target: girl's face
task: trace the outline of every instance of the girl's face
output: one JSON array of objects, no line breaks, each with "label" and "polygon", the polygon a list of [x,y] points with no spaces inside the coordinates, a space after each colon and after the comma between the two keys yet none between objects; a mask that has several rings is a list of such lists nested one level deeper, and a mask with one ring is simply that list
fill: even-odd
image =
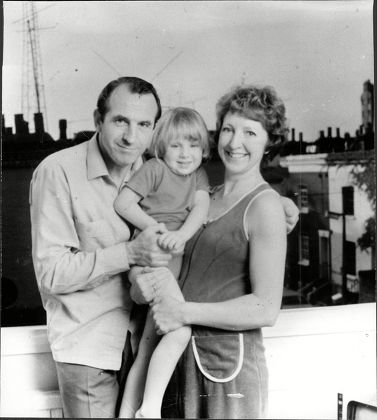
[{"label": "girl's face", "polygon": [[224,118],[219,138],[218,151],[228,173],[238,174],[259,172],[259,168],[268,140],[268,134],[259,121],[249,119],[239,114],[233,113],[227,113]]},{"label": "girl's face", "polygon": [[203,154],[203,150],[199,141],[198,140],[194,140],[182,138],[178,138],[170,141],[166,148],[164,159],[165,162],[173,172],[179,175],[188,175],[194,172],[201,165]]}]

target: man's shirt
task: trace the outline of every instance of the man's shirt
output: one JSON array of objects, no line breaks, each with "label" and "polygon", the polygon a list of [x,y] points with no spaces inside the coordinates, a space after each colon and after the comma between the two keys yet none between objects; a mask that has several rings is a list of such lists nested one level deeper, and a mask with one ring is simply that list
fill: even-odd
[{"label": "man's shirt", "polygon": [[[129,295],[129,285],[125,273],[129,268],[125,244],[130,238],[130,232],[126,224],[114,210],[113,203],[119,192],[117,185],[111,179],[99,149],[96,134],[90,141],[55,153],[47,157],[34,172],[30,187],[33,260],[36,276],[47,318],[48,336],[54,359],[60,362],[82,364],[103,369],[119,370],[128,326],[132,302]],[[121,187],[142,163],[140,158],[128,172]]]}]

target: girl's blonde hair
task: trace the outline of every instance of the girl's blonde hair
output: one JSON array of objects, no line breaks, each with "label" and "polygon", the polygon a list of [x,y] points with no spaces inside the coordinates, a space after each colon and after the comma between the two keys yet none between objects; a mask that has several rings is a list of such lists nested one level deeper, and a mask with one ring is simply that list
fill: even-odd
[{"label": "girl's blonde hair", "polygon": [[190,108],[178,107],[169,110],[164,113],[156,125],[149,150],[150,154],[157,158],[163,158],[165,154],[167,146],[171,141],[180,137],[186,139],[194,141],[198,141],[203,150],[203,158],[209,158],[211,145],[208,130],[204,121],[198,112]]}]

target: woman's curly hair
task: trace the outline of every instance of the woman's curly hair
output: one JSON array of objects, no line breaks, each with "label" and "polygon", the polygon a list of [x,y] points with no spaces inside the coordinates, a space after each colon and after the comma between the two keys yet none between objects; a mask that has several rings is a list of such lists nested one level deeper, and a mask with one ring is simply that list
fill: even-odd
[{"label": "woman's curly hair", "polygon": [[234,88],[229,92],[220,98],[216,106],[216,114],[217,118],[216,127],[216,138],[217,140],[225,116],[228,112],[239,114],[247,118],[260,122],[268,134],[270,142],[274,143],[278,141],[284,141],[289,130],[285,113],[285,106],[283,102],[277,95],[274,89],[270,86],[260,87],[253,85],[241,85]]}]

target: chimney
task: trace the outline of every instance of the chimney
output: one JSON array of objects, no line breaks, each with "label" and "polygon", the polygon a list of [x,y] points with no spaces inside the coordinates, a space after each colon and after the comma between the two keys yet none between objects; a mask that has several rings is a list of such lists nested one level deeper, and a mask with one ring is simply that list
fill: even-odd
[{"label": "chimney", "polygon": [[339,138],[340,138],[340,128],[336,128],[336,137]]},{"label": "chimney", "polygon": [[320,130],[320,138],[323,139],[324,137],[324,130]]},{"label": "chimney", "polygon": [[60,134],[59,136],[59,140],[67,140],[67,120],[65,119],[60,119],[59,122],[59,130]]},{"label": "chimney", "polygon": [[29,134],[29,131],[28,124],[23,118],[23,114],[16,114],[14,115],[15,121],[16,135],[22,135]]},{"label": "chimney", "polygon": [[303,133],[301,132],[299,132],[299,141],[302,142],[303,142]]},{"label": "chimney", "polygon": [[41,113],[34,113],[34,119],[35,133],[40,135],[44,133],[44,127],[43,114]]},{"label": "chimney", "polygon": [[295,130],[293,127],[291,130],[291,141],[295,141]]},{"label": "chimney", "polygon": [[332,128],[330,127],[328,127],[328,136],[327,136],[330,140],[332,137]]}]

